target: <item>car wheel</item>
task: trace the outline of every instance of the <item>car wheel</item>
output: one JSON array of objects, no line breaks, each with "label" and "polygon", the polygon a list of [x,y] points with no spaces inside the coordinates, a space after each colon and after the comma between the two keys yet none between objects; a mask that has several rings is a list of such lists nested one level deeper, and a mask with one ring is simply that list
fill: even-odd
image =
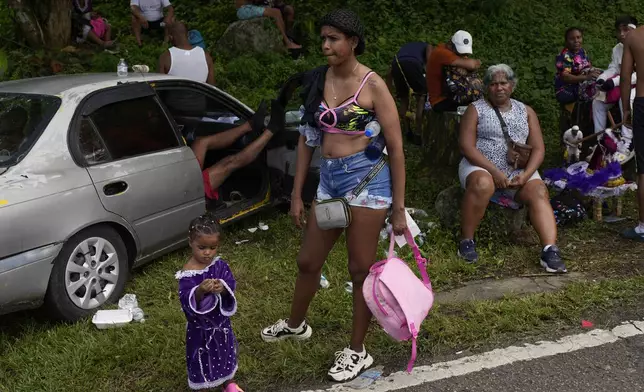
[{"label": "car wheel", "polygon": [[45,302],[45,306],[54,318],[66,321],[75,321],[90,315],[103,305],[115,302],[122,293],[129,274],[129,264],[127,258],[127,252],[123,241],[115,230],[106,226],[96,226],[83,231],[71,237],[65,244],[55,261],[49,281]]}]

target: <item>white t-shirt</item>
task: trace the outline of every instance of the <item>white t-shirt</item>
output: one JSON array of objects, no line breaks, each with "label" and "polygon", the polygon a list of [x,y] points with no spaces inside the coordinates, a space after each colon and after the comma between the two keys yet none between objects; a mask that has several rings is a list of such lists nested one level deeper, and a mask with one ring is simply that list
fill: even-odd
[{"label": "white t-shirt", "polygon": [[133,6],[137,6],[141,9],[143,14],[147,21],[158,21],[164,18],[163,9],[171,6],[170,0],[131,0],[130,5]]}]

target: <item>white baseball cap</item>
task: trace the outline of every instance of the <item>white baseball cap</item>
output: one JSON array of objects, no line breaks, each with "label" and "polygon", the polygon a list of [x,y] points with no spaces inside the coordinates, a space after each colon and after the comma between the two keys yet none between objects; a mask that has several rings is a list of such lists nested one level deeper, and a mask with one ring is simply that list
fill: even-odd
[{"label": "white baseball cap", "polygon": [[471,34],[466,31],[458,30],[452,37],[452,43],[454,44],[456,51],[460,54],[473,54],[472,47],[472,38]]}]

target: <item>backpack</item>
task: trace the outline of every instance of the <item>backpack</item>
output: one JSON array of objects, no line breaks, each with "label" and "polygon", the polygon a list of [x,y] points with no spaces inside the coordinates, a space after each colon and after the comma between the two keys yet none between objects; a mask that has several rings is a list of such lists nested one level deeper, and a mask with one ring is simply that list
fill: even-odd
[{"label": "backpack", "polygon": [[444,66],[444,91],[450,100],[460,105],[465,106],[483,97],[484,86],[481,80],[475,72],[470,72],[454,66]]},{"label": "backpack", "polygon": [[203,37],[199,31],[197,30],[190,30],[188,34],[190,44],[194,46],[198,46],[205,50],[206,48],[205,42]]},{"label": "backpack", "polygon": [[405,233],[406,241],[411,247],[419,270],[422,277],[422,281],[415,275],[405,262],[393,254],[394,246],[394,233],[391,234],[389,251],[387,259],[378,262],[372,266],[363,286],[363,294],[367,305],[382,327],[390,336],[399,341],[405,341],[412,340],[412,350],[411,357],[408,363],[407,372],[412,371],[417,354],[417,339],[421,324],[426,317],[433,304],[434,296],[429,278],[426,269],[427,260],[423,258],[409,229]]}]

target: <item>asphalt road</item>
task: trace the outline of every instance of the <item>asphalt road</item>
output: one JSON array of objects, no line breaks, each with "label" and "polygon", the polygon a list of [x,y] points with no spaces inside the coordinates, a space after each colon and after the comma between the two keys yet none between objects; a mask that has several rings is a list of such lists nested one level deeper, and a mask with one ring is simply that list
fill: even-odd
[{"label": "asphalt road", "polygon": [[640,335],[600,346],[528,361],[522,361],[499,367],[436,381],[410,388],[397,390],[403,392],[503,392],[623,392],[644,391],[644,336]]}]

